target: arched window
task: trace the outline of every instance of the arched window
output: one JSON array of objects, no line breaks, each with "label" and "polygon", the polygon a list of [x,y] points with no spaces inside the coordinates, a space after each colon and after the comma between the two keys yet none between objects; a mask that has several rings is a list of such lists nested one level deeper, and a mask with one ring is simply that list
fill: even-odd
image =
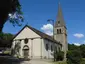
[{"label": "arched window", "polygon": [[51,51],[53,51],[53,46],[51,44]]},{"label": "arched window", "polygon": [[48,52],[48,48],[49,48],[47,43],[46,45],[46,49]]},{"label": "arched window", "polygon": [[60,51],[60,47],[58,47],[58,51]]},{"label": "arched window", "polygon": [[59,34],[59,29],[57,29],[57,34]]},{"label": "arched window", "polygon": [[61,35],[61,29],[59,29],[60,33]]},{"label": "arched window", "polygon": [[58,21],[58,24],[60,24],[60,21]]}]

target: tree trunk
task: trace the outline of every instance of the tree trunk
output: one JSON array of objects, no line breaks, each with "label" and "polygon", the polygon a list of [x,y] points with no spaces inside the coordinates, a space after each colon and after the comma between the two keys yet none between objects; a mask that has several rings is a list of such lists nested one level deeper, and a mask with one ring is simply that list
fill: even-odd
[{"label": "tree trunk", "polygon": [[0,21],[0,33],[2,33],[2,30],[6,21],[2,21],[1,23]]},{"label": "tree trunk", "polygon": [[3,26],[0,26],[0,34],[2,31]]},{"label": "tree trunk", "polygon": [[3,15],[0,11],[0,33],[1,33],[5,23],[7,20],[8,16],[8,12],[4,12],[4,13]]}]

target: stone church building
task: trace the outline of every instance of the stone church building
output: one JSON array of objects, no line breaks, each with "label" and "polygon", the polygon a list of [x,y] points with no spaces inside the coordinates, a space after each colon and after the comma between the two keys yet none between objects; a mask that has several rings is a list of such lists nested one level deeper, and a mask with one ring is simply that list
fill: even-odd
[{"label": "stone church building", "polygon": [[55,48],[58,52],[60,50],[64,51],[65,55],[63,56],[66,57],[66,52],[68,49],[68,48],[67,44],[68,46],[67,41],[67,32],[66,32],[67,30],[63,16],[62,11],[60,4],[58,6],[58,12],[57,19],[54,26],[54,39],[53,37],[46,34],[32,27],[27,25],[22,28],[15,36],[13,39],[12,46],[13,56],[23,58],[37,59],[35,58],[42,59],[52,59],[54,56],[53,55]]}]

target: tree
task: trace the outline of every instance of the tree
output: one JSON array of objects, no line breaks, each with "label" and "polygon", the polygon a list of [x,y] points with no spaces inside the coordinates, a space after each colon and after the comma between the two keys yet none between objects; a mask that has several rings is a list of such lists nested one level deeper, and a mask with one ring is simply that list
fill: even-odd
[{"label": "tree", "polygon": [[81,48],[80,47],[73,44],[68,44],[68,50],[73,50]]},{"label": "tree", "polygon": [[3,39],[6,40],[13,40],[11,39],[15,36],[13,34],[7,33],[3,33]]},{"label": "tree", "polygon": [[57,52],[57,56],[56,60],[58,61],[62,61],[64,58],[64,52],[63,51],[59,51]]},{"label": "tree", "polygon": [[81,53],[83,58],[85,58],[85,44],[82,44],[80,47]]},{"label": "tree", "polygon": [[82,59],[81,52],[82,51],[75,49],[77,50],[72,50],[68,51],[67,56],[67,64],[80,64]]},{"label": "tree", "polygon": [[66,56],[67,58],[67,64],[80,64],[82,58],[80,46],[77,46],[73,44],[68,44],[68,51]]},{"label": "tree", "polygon": [[2,32],[3,27],[7,20],[11,20],[10,21],[13,25],[17,24],[20,25],[18,21],[21,19],[22,21],[22,17],[21,14],[22,14],[21,10],[21,6],[19,2],[19,0],[1,0],[0,3],[0,32]]},{"label": "tree", "polygon": [[64,52],[60,50],[58,51],[55,47],[54,51],[53,56],[54,54],[54,61],[62,61],[64,58]]},{"label": "tree", "polygon": [[18,41],[15,45],[14,50],[13,48],[14,52],[15,53],[11,52],[14,54],[16,54],[17,57],[21,56],[20,55],[19,51],[20,51],[21,46],[20,45],[20,41]]},{"label": "tree", "polygon": [[0,47],[11,47],[12,42],[11,44],[11,42],[14,36],[15,35],[13,35],[9,33],[0,33]]}]

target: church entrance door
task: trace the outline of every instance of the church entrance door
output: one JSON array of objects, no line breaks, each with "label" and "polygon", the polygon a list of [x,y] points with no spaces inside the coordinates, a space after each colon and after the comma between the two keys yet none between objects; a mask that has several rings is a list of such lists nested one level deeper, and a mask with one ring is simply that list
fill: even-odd
[{"label": "church entrance door", "polygon": [[23,55],[25,59],[28,59],[29,53],[29,48],[26,44],[23,48]]},{"label": "church entrance door", "polygon": [[29,55],[29,50],[25,49],[24,50],[24,58],[27,59]]}]

